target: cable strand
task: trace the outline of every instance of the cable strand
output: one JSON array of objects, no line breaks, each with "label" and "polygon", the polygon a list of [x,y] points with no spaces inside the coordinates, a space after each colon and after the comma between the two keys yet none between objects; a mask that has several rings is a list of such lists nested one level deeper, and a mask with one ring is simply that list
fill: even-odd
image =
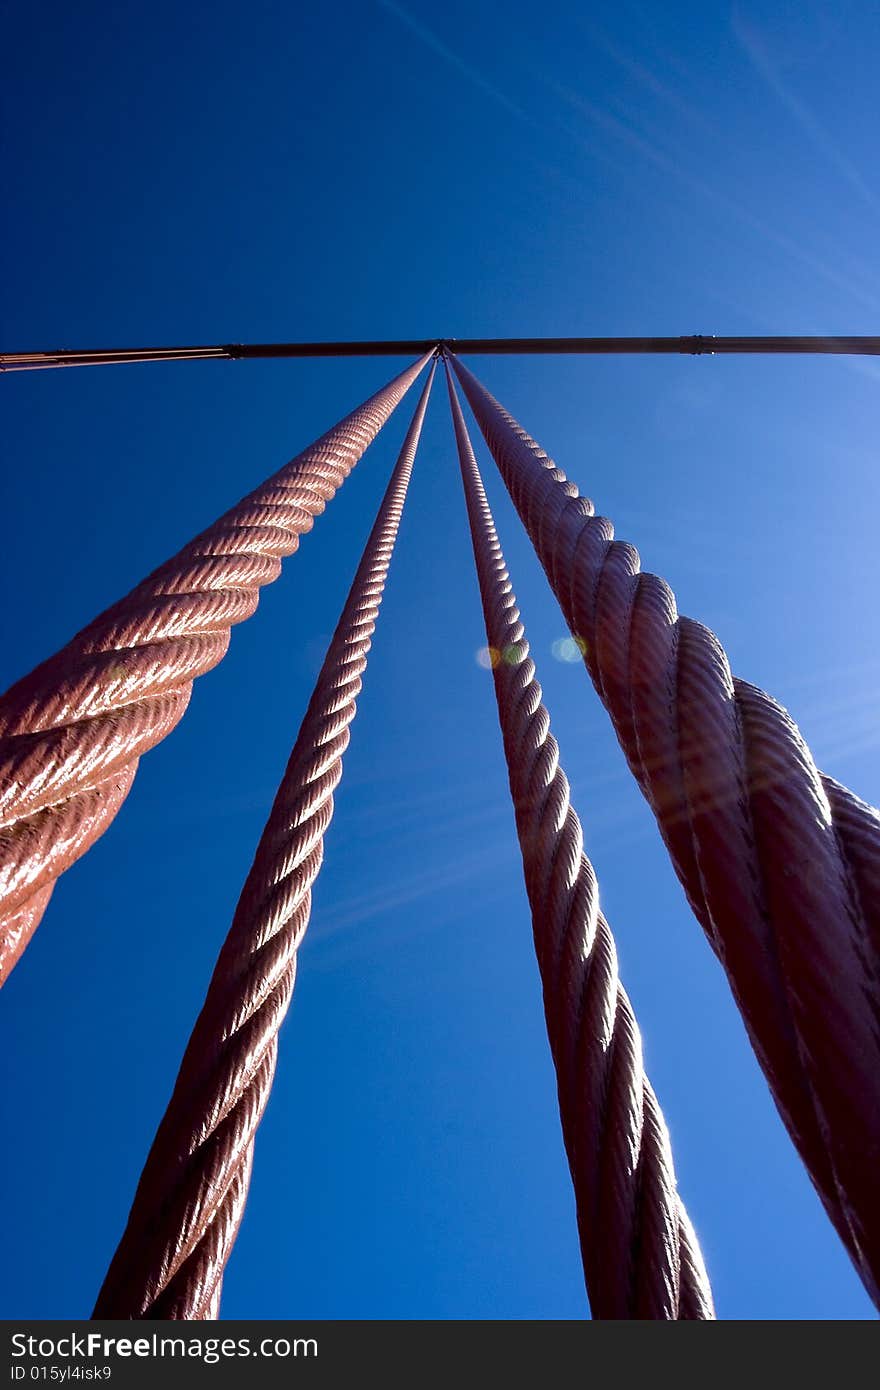
[{"label": "cable strand", "polygon": [[254,614],[261,586],[278,577],[282,558],[292,554],[429,360],[430,353],[409,367],[206,529],[0,698],[0,985],[8,978],[39,921],[55,880],[98,839],[115,815],[132,782],[139,756],[167,736],[183,716],[194,679],[216,666],[228,648],[231,626]]},{"label": "cable strand", "polygon": [[733,677],[725,652],[709,628],[678,613],[674,595],[662,579],[642,572],[635,547],[615,540],[612,526],[459,360],[453,365],[516,509],[531,539],[633,773],[652,809],[689,903],[721,961],[773,1097],[827,1211],[875,1302],[880,1278],[880,1211],[876,1199],[876,1174],[880,1165],[880,959],[877,927],[880,878],[880,814],[819,772],[791,716],[771,696]]},{"label": "cable strand", "polygon": [[574,1187],[585,1279],[593,1317],[607,1319],[714,1318],[711,1292],[696,1241],[679,1200],[665,1123],[643,1070],[640,1032],[619,978],[613,936],[601,911],[595,874],[583,851],[582,827],[569,799],[569,792],[495,527],[454,387],[447,368],[450,401],[494,678],[495,691],[529,901],[549,1039],[556,1072],[562,1130]]},{"label": "cable strand", "polygon": [[292,999],[298,950],[309,921],[312,889],[323,859],[323,837],[333,815],[333,794],[342,774],[342,762],[412,469],[434,373],[432,366],[322,667],[184,1056],[173,1092],[144,1167],[123,1234],[99,1294],[93,1317],[121,1319],[192,1319],[218,1316],[223,1273],[246,1202],[255,1133],[265,1109],[275,1072],[278,1033]]}]

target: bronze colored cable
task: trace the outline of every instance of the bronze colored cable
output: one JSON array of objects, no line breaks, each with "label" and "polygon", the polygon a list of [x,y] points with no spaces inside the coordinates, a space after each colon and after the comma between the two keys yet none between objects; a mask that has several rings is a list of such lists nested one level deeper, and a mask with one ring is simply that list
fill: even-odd
[{"label": "bronze colored cable", "polygon": [[278,1033],[290,1003],[296,972],[297,952],[309,922],[312,888],[322,863],[324,835],[331,820],[346,749],[435,370],[432,366],[320,673],[209,986],[205,1002],[186,1049],[175,1087],[142,1173],[125,1230],[99,1294],[94,1319],[203,1319],[217,1316],[224,1268],[236,1236],[247,1195],[256,1129],[262,1117],[275,1073]]},{"label": "bronze colored cable", "polygon": [[611,521],[593,514],[593,505],[459,360],[454,368],[616,731],[627,761],[653,811],[686,895],[724,969],[780,1113],[832,1220],[875,1302],[880,1280],[880,1204],[877,1199],[880,1141],[880,813],[819,771],[791,715],[765,692],[733,676],[720,642],[706,626],[678,614],[674,594],[661,578],[643,572],[634,546],[615,540]]},{"label": "bronze colored cable", "polygon": [[228,648],[231,627],[255,612],[261,587],[279,576],[282,558],[293,553],[428,361],[426,355],[394,379],[225,514],[0,698],[0,984],[8,977],[40,919],[56,879],[98,839],[115,816],[133,781],[139,757],[174,729],[188,705],[193,680],[219,663]]},{"label": "bronze colored cable", "polygon": [[452,382],[447,380],[493,673],[496,696],[540,970],[549,1041],[556,1070],[561,1121],[574,1186],[584,1274],[594,1319],[714,1319],[711,1290],[696,1237],[678,1192],[667,1128],[643,1068],[640,1030],[618,975],[615,942],[600,907],[595,872],[584,852],[581,823],[570,803],[569,785],[563,769],[485,491]]}]

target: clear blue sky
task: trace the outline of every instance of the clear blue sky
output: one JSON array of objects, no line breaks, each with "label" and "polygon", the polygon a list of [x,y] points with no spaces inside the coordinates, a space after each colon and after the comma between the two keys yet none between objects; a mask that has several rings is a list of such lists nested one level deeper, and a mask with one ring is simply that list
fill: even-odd
[{"label": "clear blue sky", "polygon": [[[880,324],[876,92],[880,13],[869,0],[784,3],[392,3],[52,3],[4,6],[6,189],[2,346],[18,348],[442,334],[876,333]],[[587,1308],[490,675],[474,661],[484,638],[444,391],[435,390],[356,721],[243,1224],[225,1282],[225,1317],[582,1318]],[[143,760],[132,794],[108,835],[58,886],[50,911],[2,998],[4,1259],[0,1305],[3,1316],[82,1317],[90,1311],[415,397],[399,411],[195,695],[182,726]],[[866,360],[684,359],[475,360],[477,372],[677,592],[681,609],[717,630],[739,675],[764,686],[793,710],[823,769],[879,802],[877,541],[880,368]],[[553,660],[563,621],[489,462],[486,482],[645,1043],[647,1065],[670,1126],[679,1177],[724,1318],[868,1318],[872,1311],[777,1118],[720,971],[687,905],[583,668]],[[4,378],[2,684],[4,688],[391,375],[395,361],[136,366]]]}]

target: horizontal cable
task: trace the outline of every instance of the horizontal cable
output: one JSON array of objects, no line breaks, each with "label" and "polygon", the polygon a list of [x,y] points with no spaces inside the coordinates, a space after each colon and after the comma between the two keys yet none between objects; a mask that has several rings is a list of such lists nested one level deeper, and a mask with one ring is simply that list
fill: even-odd
[{"label": "horizontal cable", "polygon": [[232,344],[209,346],[75,350],[0,353],[0,371],[19,371],[66,367],[156,361],[178,361],[216,359],[231,360],[282,358],[311,358],[423,354],[442,346],[461,354],[664,354],[705,355],[732,354],[797,354],[880,355],[880,336],[723,336],[697,335],[668,337],[572,337],[376,340],[355,342]]}]

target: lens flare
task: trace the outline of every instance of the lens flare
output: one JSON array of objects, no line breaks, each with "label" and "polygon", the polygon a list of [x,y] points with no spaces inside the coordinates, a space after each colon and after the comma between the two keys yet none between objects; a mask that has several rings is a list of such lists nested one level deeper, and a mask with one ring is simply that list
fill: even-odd
[{"label": "lens flare", "polygon": [[554,658],[563,663],[570,664],[578,662],[586,652],[586,643],[583,638],[576,636],[566,636],[553,642],[551,649]]}]

